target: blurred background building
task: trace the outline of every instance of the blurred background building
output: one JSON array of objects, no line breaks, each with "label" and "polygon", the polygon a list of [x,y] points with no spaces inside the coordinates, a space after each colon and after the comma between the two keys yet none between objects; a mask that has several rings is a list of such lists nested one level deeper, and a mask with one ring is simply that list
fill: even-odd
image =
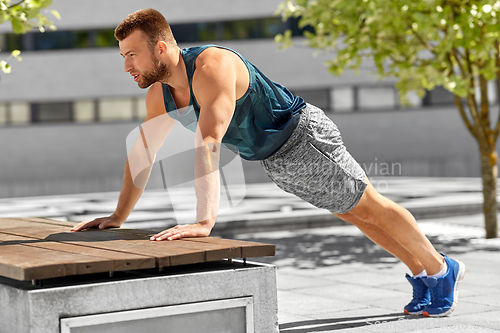
[{"label": "blurred background building", "polygon": [[[144,0],[140,2],[129,0],[54,0],[52,7],[60,12],[62,19],[54,22],[59,30],[16,35],[11,32],[10,24],[0,24],[0,59],[7,59],[11,50],[21,49],[22,63],[12,60],[13,70],[9,75],[2,74],[0,80],[0,197],[29,196],[49,194],[113,191],[120,190],[126,156],[125,138],[145,117],[145,94],[123,69],[123,59],[113,36],[114,28],[130,13],[142,8],[155,8],[165,15],[181,48],[195,45],[212,44],[227,46],[241,53],[273,80],[284,85],[307,101],[324,109],[339,127],[348,149],[370,176],[480,176],[478,149],[474,140],[467,131],[454,106],[451,94],[440,88],[429,91],[423,99],[411,94],[412,107],[402,107],[392,79],[377,80],[369,63],[358,74],[348,70],[339,78],[329,74],[324,64],[329,54],[317,54],[305,46],[296,19],[283,22],[274,14],[281,0]],[[268,181],[258,162],[244,162],[246,182]],[[279,51],[273,36],[290,28],[294,33],[295,46]],[[162,188],[160,169],[155,165],[148,188]],[[492,83],[489,87],[491,104],[498,110],[496,87]],[[180,129],[177,135],[182,138],[184,134]]]}]

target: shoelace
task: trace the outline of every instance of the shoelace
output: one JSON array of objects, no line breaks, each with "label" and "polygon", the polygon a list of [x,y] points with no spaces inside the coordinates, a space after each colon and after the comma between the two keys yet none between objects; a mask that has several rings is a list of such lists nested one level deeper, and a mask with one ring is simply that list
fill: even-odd
[{"label": "shoelace", "polygon": [[[414,285],[413,292],[413,300],[416,301],[421,301],[424,297],[425,299],[426,288],[428,288],[424,285],[419,283],[419,284]],[[431,296],[432,298],[432,295]]]},{"label": "shoelace", "polygon": [[437,300],[442,300],[444,299],[443,288],[440,287],[438,282],[434,288],[429,288],[430,293],[431,297],[431,302],[434,304],[438,303],[435,301]]}]

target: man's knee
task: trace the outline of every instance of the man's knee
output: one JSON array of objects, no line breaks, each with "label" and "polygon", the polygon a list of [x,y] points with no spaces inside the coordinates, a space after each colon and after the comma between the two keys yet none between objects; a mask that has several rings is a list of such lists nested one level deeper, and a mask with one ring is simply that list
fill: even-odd
[{"label": "man's knee", "polygon": [[364,222],[376,225],[381,219],[385,213],[386,207],[384,198],[376,191],[370,183],[369,183],[361,199],[358,203],[352,210],[346,213]]},{"label": "man's knee", "polygon": [[354,209],[349,212],[350,214],[359,220],[360,220],[367,223],[374,224],[376,223],[376,213],[373,208],[367,205],[365,205],[362,207],[356,206]]},{"label": "man's knee", "polygon": [[331,213],[336,216],[342,220],[347,222],[352,223],[352,214],[348,213],[342,213],[344,214],[336,213]]}]

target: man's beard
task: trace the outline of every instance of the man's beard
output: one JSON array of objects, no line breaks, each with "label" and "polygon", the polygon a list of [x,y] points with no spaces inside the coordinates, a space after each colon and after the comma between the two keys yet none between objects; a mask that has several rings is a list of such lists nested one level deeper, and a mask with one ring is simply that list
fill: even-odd
[{"label": "man's beard", "polygon": [[153,58],[152,60],[153,68],[149,73],[144,73],[140,76],[142,76],[142,81],[138,82],[138,86],[143,89],[147,88],[153,84],[160,81],[164,80],[170,76],[170,71],[168,66],[160,61]]}]

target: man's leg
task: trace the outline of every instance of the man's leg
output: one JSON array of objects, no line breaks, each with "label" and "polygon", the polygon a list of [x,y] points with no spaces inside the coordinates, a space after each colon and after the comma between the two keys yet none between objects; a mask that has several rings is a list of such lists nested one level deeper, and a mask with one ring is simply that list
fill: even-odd
[{"label": "man's leg", "polygon": [[[389,239],[391,238],[420,262],[429,276],[416,279],[406,276],[414,289],[414,298],[405,308],[405,313],[416,314],[422,313],[426,316],[446,316],[454,310],[458,301],[457,283],[464,277],[466,267],[460,262],[439,254],[418,227],[414,218],[410,212],[401,206],[379,194],[373,187],[367,179],[368,184],[358,204],[346,214],[337,214],[342,218],[351,219],[354,223],[360,221],[381,229],[382,233],[374,228],[366,228],[367,232],[378,242],[385,246],[389,252],[405,253]],[[367,227],[361,223],[362,228]],[[386,233],[389,237],[385,236],[382,232]]]},{"label": "man's leg", "polygon": [[348,213],[346,214],[334,214],[336,215],[345,221],[354,225],[364,233],[369,239],[400,260],[410,269],[413,275],[419,274],[425,269],[418,259],[414,256],[405,248],[384,231],[375,225],[364,222],[355,217],[354,215]]},{"label": "man's leg", "polygon": [[375,243],[402,261],[411,270],[413,277],[407,274],[406,278],[413,288],[413,295],[412,299],[404,308],[404,313],[411,315],[418,315],[423,313],[425,307],[429,305],[431,296],[427,286],[423,283],[422,276],[426,276],[426,273],[420,261],[405,248],[380,228],[372,224],[369,224],[358,219],[354,216],[348,213],[346,214],[335,214],[344,220],[356,226],[370,239]]},{"label": "man's leg", "polygon": [[[343,219],[350,219],[355,222],[360,221],[376,227],[389,236],[385,238],[384,234],[377,233],[378,230],[373,228],[367,229],[374,241],[391,246],[391,253],[398,257],[408,258],[400,248],[406,249],[423,267],[429,275],[437,274],[442,269],[444,264],[443,257],[437,252],[429,241],[419,228],[412,214],[406,209],[389,199],[379,194],[367,179],[368,185],[359,203],[350,211],[346,214],[336,214]],[[389,238],[391,238],[402,247],[401,248],[394,244]]]}]

